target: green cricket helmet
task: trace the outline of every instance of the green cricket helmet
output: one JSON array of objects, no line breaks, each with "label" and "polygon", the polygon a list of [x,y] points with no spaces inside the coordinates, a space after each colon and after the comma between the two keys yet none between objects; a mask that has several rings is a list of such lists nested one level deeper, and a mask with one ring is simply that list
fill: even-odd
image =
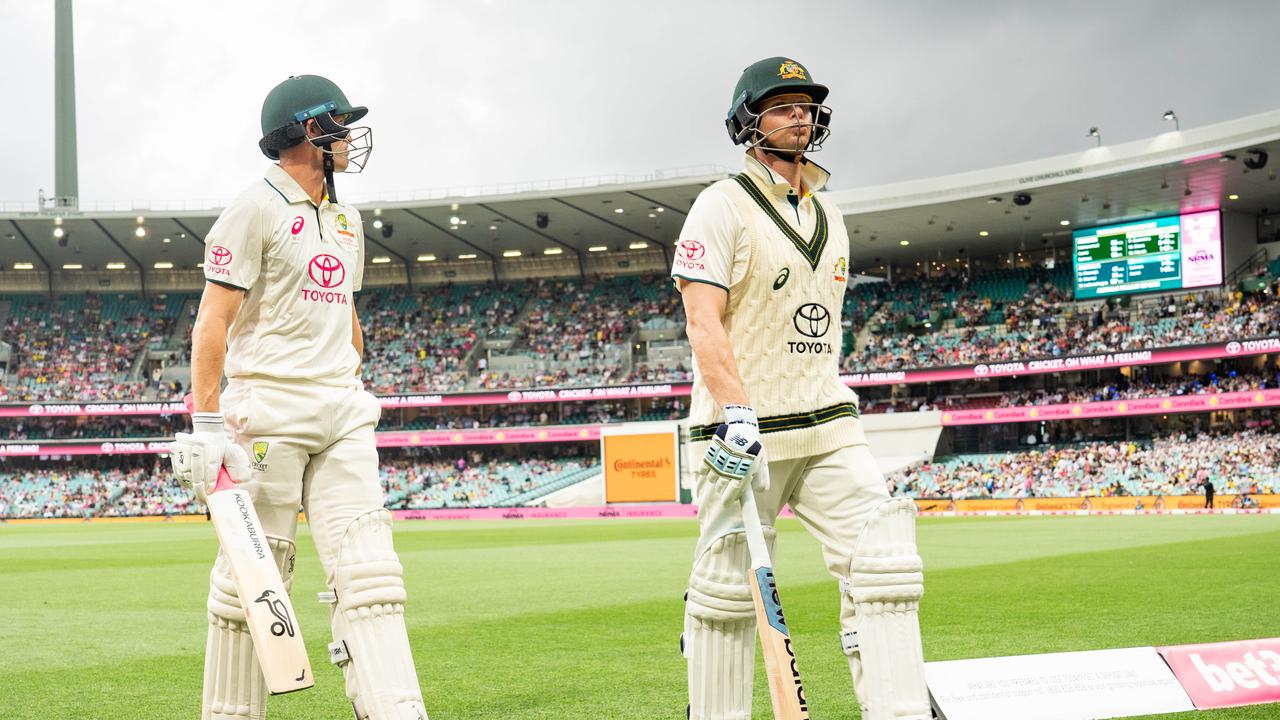
[{"label": "green cricket helmet", "polygon": [[[827,87],[813,81],[807,68],[788,57],[773,57],[756,62],[746,68],[737,83],[725,122],[729,135],[736,145],[747,143],[749,147],[788,152],[812,152],[818,150],[830,134],[831,109],[823,104],[829,92]],[[808,106],[812,122],[801,123],[810,127],[810,140],[805,148],[774,148],[767,145],[768,136],[759,134],[760,104],[769,98],[780,94],[804,94],[811,102],[792,104]],[[797,126],[793,124],[773,132]]]},{"label": "green cricket helmet", "polygon": [[[371,129],[366,127],[354,128],[349,125],[364,117],[369,110],[365,107],[352,105],[339,87],[327,78],[315,75],[301,75],[290,77],[272,89],[264,101],[261,112],[261,127],[263,136],[258,145],[267,158],[278,161],[280,151],[308,140],[326,152],[334,140],[345,139],[349,142],[348,161],[358,168],[355,172],[361,171],[372,148]],[[322,134],[308,139],[305,124],[310,119],[315,119]],[[356,137],[351,137],[354,130]]]}]

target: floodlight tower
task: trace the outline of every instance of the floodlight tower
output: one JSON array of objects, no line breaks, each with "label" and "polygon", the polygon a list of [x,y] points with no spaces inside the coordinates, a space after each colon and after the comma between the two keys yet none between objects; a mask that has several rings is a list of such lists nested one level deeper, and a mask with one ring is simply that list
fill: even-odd
[{"label": "floodlight tower", "polygon": [[55,0],[55,187],[54,208],[55,212],[75,211],[78,207],[78,170],[76,124],[74,52],[72,7],[72,0]]}]

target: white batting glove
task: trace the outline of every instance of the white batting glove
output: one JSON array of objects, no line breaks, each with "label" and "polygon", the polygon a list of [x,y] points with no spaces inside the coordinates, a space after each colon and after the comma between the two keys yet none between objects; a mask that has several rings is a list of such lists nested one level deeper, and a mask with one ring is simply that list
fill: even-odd
[{"label": "white batting glove", "polygon": [[756,493],[767,491],[769,484],[767,462],[763,456],[763,450],[755,411],[751,407],[728,404],[725,408],[725,422],[719,426],[711,440],[703,459],[703,470],[712,481],[717,492],[724,494],[726,500],[736,499],[741,493],[749,477]]},{"label": "white batting glove", "polygon": [[226,434],[221,413],[193,413],[193,433],[176,433],[171,455],[175,476],[185,486],[193,490],[196,498],[203,504],[216,485],[219,469],[225,466],[232,480],[237,483],[242,482],[249,477],[250,469],[248,456],[244,449],[229,440]]}]

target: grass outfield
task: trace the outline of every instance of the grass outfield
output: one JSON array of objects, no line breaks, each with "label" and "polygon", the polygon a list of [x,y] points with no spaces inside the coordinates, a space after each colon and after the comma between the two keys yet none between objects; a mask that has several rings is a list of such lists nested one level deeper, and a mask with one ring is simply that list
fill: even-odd
[{"label": "grass outfield", "polygon": [[[417,667],[433,720],[484,718],[684,718],[684,664],[677,651],[683,593],[696,527],[686,520],[585,521],[403,522],[397,525],[397,547],[408,574],[409,620]],[[922,620],[927,660],[1280,636],[1280,516],[1121,517],[921,519],[919,536],[928,574]],[[196,718],[199,712],[206,581],[216,539],[206,524],[0,525],[0,718]],[[801,661],[814,719],[833,720],[858,717],[836,626],[838,589],[822,568],[817,546],[793,519],[781,521],[778,578]],[[328,611],[313,599],[324,581],[308,537],[302,537],[294,596],[319,682],[316,688],[270,700],[272,719],[348,719],[339,671],[327,663]],[[1152,717],[1215,720],[1258,720],[1280,716],[1280,705]],[[755,718],[771,717],[762,668],[757,671]]]}]

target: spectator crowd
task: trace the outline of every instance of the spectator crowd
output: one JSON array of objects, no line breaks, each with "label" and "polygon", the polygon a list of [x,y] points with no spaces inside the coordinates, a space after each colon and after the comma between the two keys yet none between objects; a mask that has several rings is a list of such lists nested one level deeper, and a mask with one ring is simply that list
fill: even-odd
[{"label": "spectator crowd", "polygon": [[1280,388],[1280,370],[1270,367],[1264,370],[1210,372],[1176,377],[1154,378],[1120,376],[1114,380],[1085,387],[1004,391],[996,392],[985,390],[972,394],[962,393],[929,397],[909,394],[893,397],[863,397],[859,410],[864,414],[887,413],[927,410],[947,410],[1097,402],[1146,398],[1212,394]]},{"label": "spectator crowd", "polygon": [[1275,494],[1280,488],[1280,433],[1252,429],[1228,433],[1178,434],[1141,441],[1073,443],[1015,452],[967,455],[933,460],[889,476],[886,480],[891,493],[904,496],[960,498],[1138,495],[1186,495],[1200,493],[1207,480],[1223,493]]},{"label": "spectator crowd", "polygon": [[145,299],[134,296],[77,295],[55,300],[26,297],[10,301],[11,309],[0,331],[0,342],[10,347],[10,357],[0,378],[0,403],[96,400],[123,400],[140,398],[148,383],[135,372],[142,351],[166,340],[184,298],[179,296]]},{"label": "spectator crowd", "polygon": [[[134,458],[90,458],[18,467],[0,464],[0,520],[20,518],[76,518],[200,514],[206,509],[174,479],[167,458],[140,457]],[[488,507],[516,497],[528,502],[557,481],[574,482],[599,473],[599,458],[573,454],[569,447],[553,452],[516,459],[486,457],[476,451],[453,458],[415,457],[407,453],[385,456],[379,468],[390,509],[409,509],[454,507]]]},{"label": "spectator crowd", "polygon": [[[463,392],[467,390],[687,381],[691,375],[688,361],[649,361],[636,341],[642,331],[663,329],[678,337],[684,326],[682,304],[665,275],[448,285],[423,289],[371,288],[357,300],[365,336],[364,380],[378,394]],[[1117,298],[1086,303],[1072,302],[1063,272],[1023,268],[970,276],[955,270],[925,277],[855,284],[845,296],[843,334],[845,371],[876,371],[1022,360],[1071,354],[1112,352],[1280,335],[1280,279],[1267,279],[1248,292],[1233,288],[1151,299]],[[149,298],[85,294],[56,299],[14,297],[0,337],[12,350],[0,378],[0,402],[104,401],[142,398],[144,390],[170,400],[183,390],[180,384],[146,376],[140,356],[148,349],[171,345],[175,358],[189,357],[189,338],[171,339],[185,296]]]},{"label": "spectator crowd", "polygon": [[[878,325],[880,332],[871,333],[862,349],[846,355],[843,367],[847,370],[893,370],[929,367],[940,367],[1148,349],[1280,335],[1280,304],[1274,302],[1280,289],[1280,280],[1274,279],[1260,289],[1247,294],[1237,290],[1199,292],[1171,298],[1127,304],[1114,299],[1088,304],[1070,303],[1055,286],[1029,286],[1024,298],[1005,304],[996,322],[982,326],[956,322],[950,326],[905,332],[887,323]],[[965,311],[964,300],[955,300],[953,306],[934,307],[934,313]]]}]

